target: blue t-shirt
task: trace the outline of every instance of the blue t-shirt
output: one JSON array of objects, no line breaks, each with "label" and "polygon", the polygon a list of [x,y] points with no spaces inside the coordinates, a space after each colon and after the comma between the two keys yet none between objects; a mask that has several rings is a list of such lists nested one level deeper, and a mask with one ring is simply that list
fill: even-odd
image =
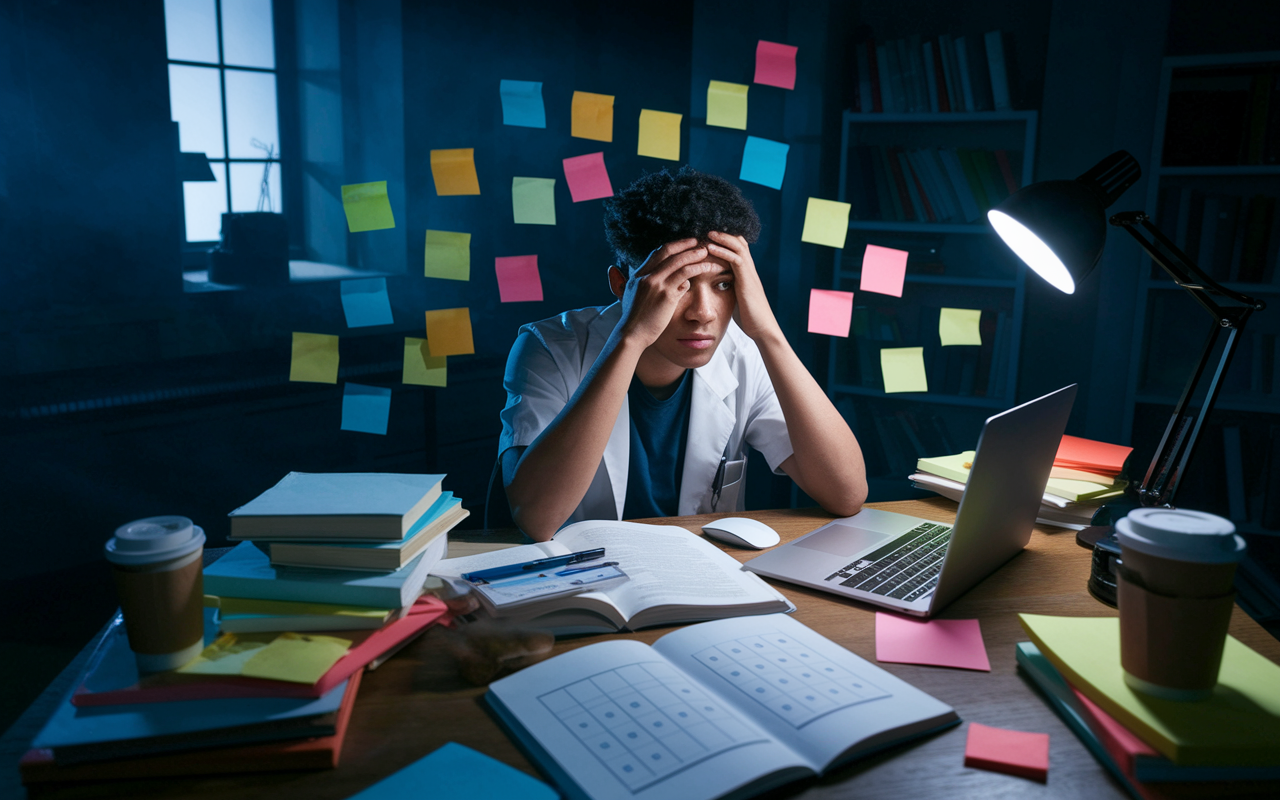
[{"label": "blue t-shirt", "polygon": [[656,399],[639,380],[634,378],[628,392],[630,423],[630,451],[627,486],[622,519],[674,516],[678,514],[679,495],[687,440],[692,391],[691,370],[686,370],[673,394],[662,400]]}]

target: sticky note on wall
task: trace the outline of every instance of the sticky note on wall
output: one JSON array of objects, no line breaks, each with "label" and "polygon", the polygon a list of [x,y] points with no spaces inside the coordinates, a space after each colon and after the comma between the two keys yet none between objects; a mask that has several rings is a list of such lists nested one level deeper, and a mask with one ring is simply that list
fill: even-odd
[{"label": "sticky note on wall", "polygon": [[603,151],[580,156],[563,159],[563,167],[573,203],[613,196],[613,191],[603,158]]},{"label": "sticky note on wall", "polygon": [[542,96],[542,82],[537,82],[502,79],[500,83],[500,93],[503,111],[503,125],[537,128],[545,128],[545,109]]},{"label": "sticky note on wall", "polygon": [[739,179],[751,182],[777,189],[781,189],[785,173],[789,144],[748,135],[744,150]]},{"label": "sticky note on wall", "polygon": [[386,435],[390,410],[391,392],[389,388],[371,386],[347,382],[344,386],[341,429],[351,431]]},{"label": "sticky note on wall", "polygon": [[430,150],[430,162],[437,196],[479,195],[480,191],[474,160],[474,149],[470,148]]},{"label": "sticky note on wall", "polygon": [[340,296],[347,324],[351,328],[393,324],[393,318],[387,290],[385,277],[343,281],[340,285]]},{"label": "sticky note on wall", "polygon": [[796,76],[796,59],[797,47],[763,40],[759,40],[756,53],[756,66],[754,78],[755,83],[773,86],[790,90],[794,89]]},{"label": "sticky note on wall", "polygon": [[939,335],[942,346],[956,345],[981,345],[980,320],[982,311],[978,309],[969,309],[947,308],[940,308],[939,327]]},{"label": "sticky note on wall", "polygon": [[426,233],[424,257],[424,276],[443,279],[469,281],[471,233],[441,231],[428,229]]},{"label": "sticky note on wall", "polygon": [[402,382],[406,384],[442,387],[447,386],[447,357],[430,355],[426,339],[405,337],[404,342]]},{"label": "sticky note on wall", "polygon": [[639,123],[638,155],[676,161],[680,160],[680,131],[682,115],[678,114],[647,109],[641,109]]},{"label": "sticky note on wall", "polygon": [[352,233],[394,228],[395,223],[387,192],[387,181],[372,182],[342,186],[342,199],[349,229]]},{"label": "sticky note on wall", "polygon": [[607,142],[612,142],[614,96],[586,92],[574,91],[571,107],[571,136]]},{"label": "sticky note on wall", "polygon": [[430,354],[435,357],[468,354],[474,353],[471,322],[468,307],[425,311],[425,317],[428,346]]},{"label": "sticky note on wall", "polygon": [[725,127],[743,130],[747,129],[747,101],[748,85],[711,80],[708,85],[706,125]]},{"label": "sticky note on wall", "polygon": [[512,197],[513,219],[516,224],[556,225],[554,194],[555,179],[527,177],[512,177]]},{"label": "sticky note on wall", "polygon": [[809,305],[808,324],[808,332],[844,337],[849,336],[852,314],[853,292],[817,289],[811,289]]},{"label": "sticky note on wall", "polygon": [[537,262],[537,255],[495,257],[495,270],[500,293],[500,303],[514,302],[543,301],[543,294]]},{"label": "sticky note on wall", "polygon": [[880,352],[882,373],[885,393],[906,392],[928,392],[922,347],[908,347],[906,348],[883,348]]},{"label": "sticky note on wall", "polygon": [[292,349],[290,375],[290,381],[327,383],[336,385],[339,365],[338,337],[333,335],[295,332],[292,335]]},{"label": "sticky note on wall", "polygon": [[908,252],[900,250],[867,244],[864,254],[861,272],[860,288],[863,290],[898,297],[902,296],[908,257]]},{"label": "sticky note on wall", "polygon": [[807,205],[804,225],[802,230],[801,241],[843,249],[848,231],[848,222],[851,204],[810,197]]}]

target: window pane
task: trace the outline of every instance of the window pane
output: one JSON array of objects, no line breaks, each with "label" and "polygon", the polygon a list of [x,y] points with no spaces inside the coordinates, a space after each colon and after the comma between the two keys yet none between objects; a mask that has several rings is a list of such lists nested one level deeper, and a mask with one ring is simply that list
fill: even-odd
[{"label": "window pane", "polygon": [[223,54],[224,64],[274,69],[274,50],[272,8],[271,0],[222,0],[221,6],[222,12]]},{"label": "window pane", "polygon": [[231,158],[266,158],[266,151],[252,144],[253,140],[276,148],[271,157],[280,158],[277,127],[276,80],[274,74],[227,69],[225,75],[227,97],[228,139]]},{"label": "window pane", "polygon": [[183,152],[201,152],[212,158],[224,158],[222,122],[221,93],[218,69],[177,65],[170,64],[169,69],[171,109],[171,118],[180,124],[180,147]]},{"label": "window pane", "polygon": [[183,182],[183,188],[186,223],[186,239],[190,242],[216,241],[220,239],[221,214],[226,210],[225,163],[209,163],[217,182]]},{"label": "window pane", "polygon": [[214,0],[165,0],[165,16],[168,59],[218,64],[216,16]]},{"label": "window pane", "polygon": [[282,212],[282,199],[280,181],[280,165],[275,162],[270,162],[270,171],[268,179],[269,198],[259,209],[259,202],[264,171],[264,166],[269,162],[238,162],[230,165],[232,211],[237,212],[268,211]]}]

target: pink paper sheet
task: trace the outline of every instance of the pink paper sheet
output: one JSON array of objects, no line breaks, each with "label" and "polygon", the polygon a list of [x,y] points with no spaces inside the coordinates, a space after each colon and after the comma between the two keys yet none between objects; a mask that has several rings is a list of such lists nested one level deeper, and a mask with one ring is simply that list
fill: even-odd
[{"label": "pink paper sheet", "polygon": [[495,267],[500,295],[500,302],[506,303],[511,302],[543,301],[543,292],[537,262],[537,255],[525,255],[523,256],[495,257]]},{"label": "pink paper sheet", "polygon": [[990,672],[991,668],[977,619],[927,621],[910,619],[878,611],[876,617],[876,661],[942,666]]},{"label": "pink paper sheet", "polygon": [[852,292],[833,290],[811,289],[808,322],[808,332],[844,337],[849,337],[851,321],[853,296]]},{"label": "pink paper sheet", "polygon": [[860,290],[898,297],[902,297],[908,254],[904,251],[867,244],[862,265]]},{"label": "pink paper sheet", "polygon": [[604,162],[603,151],[580,156],[563,159],[564,172],[574,203],[609,197],[614,194]]},{"label": "pink paper sheet", "polygon": [[763,40],[759,40],[756,55],[756,66],[754,83],[773,86],[790,90],[794,89],[796,78],[796,59],[797,47]]}]

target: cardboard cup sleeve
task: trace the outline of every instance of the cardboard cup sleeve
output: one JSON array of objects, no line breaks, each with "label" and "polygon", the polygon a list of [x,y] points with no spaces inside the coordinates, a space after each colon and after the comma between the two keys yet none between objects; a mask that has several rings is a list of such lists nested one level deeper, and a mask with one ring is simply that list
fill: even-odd
[{"label": "cardboard cup sleeve", "polygon": [[1173,597],[1157,594],[1124,579],[1123,573],[1117,583],[1120,614],[1121,657],[1123,669],[1131,675],[1156,686],[1185,691],[1208,691],[1216,685],[1227,633],[1235,598],[1234,592],[1216,597],[1204,598]]}]

